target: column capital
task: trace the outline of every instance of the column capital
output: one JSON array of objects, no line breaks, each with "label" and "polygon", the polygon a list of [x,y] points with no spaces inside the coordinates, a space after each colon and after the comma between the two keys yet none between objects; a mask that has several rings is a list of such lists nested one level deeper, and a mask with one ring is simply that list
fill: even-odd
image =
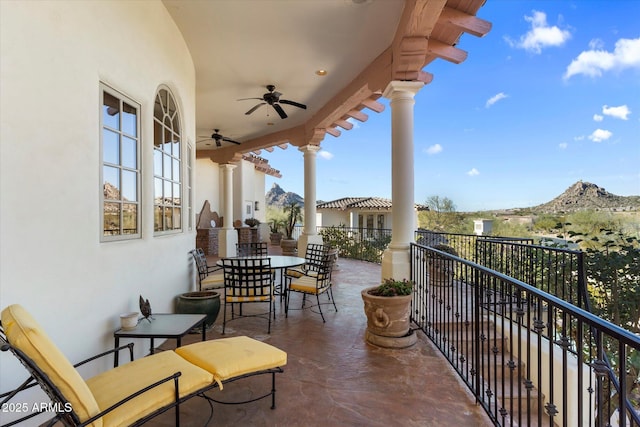
[{"label": "column capital", "polygon": [[322,149],[319,145],[308,144],[298,147],[298,150],[306,154],[307,153],[316,153]]},{"label": "column capital", "polygon": [[383,92],[383,97],[391,99],[400,93],[410,93],[414,95],[425,85],[424,82],[416,81],[399,81],[395,80],[390,82]]},{"label": "column capital", "polygon": [[236,168],[237,166],[236,164],[224,163],[219,165],[220,168],[228,170],[232,170]]}]

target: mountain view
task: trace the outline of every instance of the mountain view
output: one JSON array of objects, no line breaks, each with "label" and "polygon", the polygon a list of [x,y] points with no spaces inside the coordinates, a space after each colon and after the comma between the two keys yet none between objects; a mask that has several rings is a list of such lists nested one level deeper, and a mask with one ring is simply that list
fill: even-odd
[{"label": "mountain view", "polygon": [[[547,203],[527,208],[509,209],[513,211],[527,211],[535,214],[573,212],[585,210],[635,211],[640,209],[640,196],[620,196],[610,193],[603,188],[593,183],[578,181],[572,185],[561,194]],[[266,195],[266,204],[279,209],[293,201],[303,205],[303,197],[293,192],[286,192],[275,182]]]},{"label": "mountain view", "polygon": [[294,202],[298,203],[302,206],[304,205],[304,201],[303,197],[295,193],[291,192],[285,192],[278,184],[274,183],[272,187],[266,194],[266,205],[270,207],[278,208],[279,209]]}]

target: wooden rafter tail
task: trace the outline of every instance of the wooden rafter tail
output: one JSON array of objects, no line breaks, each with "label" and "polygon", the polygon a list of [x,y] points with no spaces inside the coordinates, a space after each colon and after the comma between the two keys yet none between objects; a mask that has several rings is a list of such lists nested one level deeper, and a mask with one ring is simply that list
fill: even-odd
[{"label": "wooden rafter tail", "polygon": [[438,21],[439,24],[447,24],[452,25],[465,32],[478,37],[482,37],[489,33],[492,27],[491,22],[479,18],[475,16],[447,6],[445,6]]},{"label": "wooden rafter tail", "polygon": [[355,110],[350,110],[347,114],[348,116],[361,122],[366,122],[368,119],[368,115],[358,110],[354,109]]}]

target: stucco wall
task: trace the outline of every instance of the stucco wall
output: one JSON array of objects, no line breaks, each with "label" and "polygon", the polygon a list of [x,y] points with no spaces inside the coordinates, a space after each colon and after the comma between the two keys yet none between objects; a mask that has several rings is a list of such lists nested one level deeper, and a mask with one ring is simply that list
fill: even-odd
[{"label": "stucco wall", "polygon": [[[118,325],[120,313],[138,309],[138,295],[149,298],[155,312],[172,312],[174,296],[192,287],[193,273],[188,252],[194,245],[195,231],[155,237],[153,231],[153,105],[156,92],[161,84],[169,87],[179,105],[185,140],[194,142],[195,74],[190,55],[180,34],[161,2],[85,1],[0,1],[1,78],[0,83],[0,236],[0,306],[19,303],[31,311],[62,351],[74,362],[113,346],[113,331]],[[131,241],[101,243],[100,203],[99,98],[101,81],[141,103],[142,169],[142,238]],[[0,391],[7,391],[24,379],[27,373],[7,352],[0,355]],[[113,359],[92,364],[81,372],[86,378],[112,366]],[[137,355],[148,351],[148,341],[137,340]],[[35,390],[29,395],[34,402],[49,401]]]},{"label": "stucco wall", "polygon": [[219,216],[223,216],[221,194],[221,182],[222,176],[218,164],[213,162],[209,159],[198,159],[195,164],[195,203],[194,208],[196,214],[199,214],[204,204],[208,199],[212,211],[217,212]]}]

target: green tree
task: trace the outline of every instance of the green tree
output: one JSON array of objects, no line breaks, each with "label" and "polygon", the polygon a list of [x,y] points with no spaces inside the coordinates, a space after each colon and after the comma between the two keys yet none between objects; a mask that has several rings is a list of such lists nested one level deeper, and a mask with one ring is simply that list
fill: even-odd
[{"label": "green tree", "polygon": [[419,226],[433,231],[454,232],[461,232],[464,227],[464,217],[460,213],[456,212],[456,207],[454,203],[451,199],[435,195],[427,198],[425,204],[430,210],[419,213]]}]

